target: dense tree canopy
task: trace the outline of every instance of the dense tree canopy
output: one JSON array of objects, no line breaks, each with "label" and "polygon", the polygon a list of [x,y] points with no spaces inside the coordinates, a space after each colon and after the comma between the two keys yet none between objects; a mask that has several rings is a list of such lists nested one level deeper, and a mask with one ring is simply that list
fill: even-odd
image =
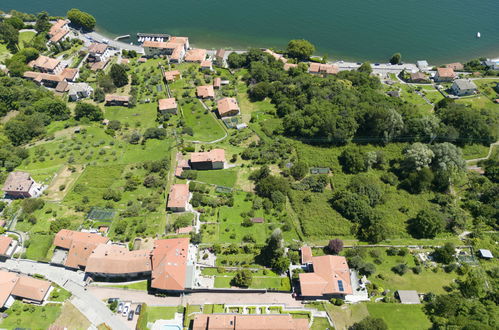
[{"label": "dense tree canopy", "polygon": [[315,51],[315,48],[309,41],[301,39],[302,40],[291,40],[288,44],[287,49],[287,53],[289,57],[295,58],[299,60],[307,60],[312,56]]},{"label": "dense tree canopy", "polygon": [[96,24],[96,22],[95,18],[91,15],[85,12],[72,8],[74,9],[69,10],[67,14],[68,19],[72,22],[71,23],[78,27],[80,27],[86,30],[93,30]]},{"label": "dense tree canopy", "polygon": [[116,87],[122,87],[128,84],[128,76],[125,69],[122,65],[118,64],[113,64],[111,67],[110,72],[110,76],[113,82]]},{"label": "dense tree canopy", "polygon": [[99,121],[103,119],[103,112],[98,106],[83,102],[78,102],[75,108],[75,119],[87,118],[92,121]]}]

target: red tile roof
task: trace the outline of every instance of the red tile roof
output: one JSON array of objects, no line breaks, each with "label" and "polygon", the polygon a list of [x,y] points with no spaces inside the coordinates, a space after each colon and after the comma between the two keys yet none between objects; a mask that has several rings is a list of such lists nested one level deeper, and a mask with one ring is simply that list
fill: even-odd
[{"label": "red tile roof", "polygon": [[177,109],[177,105],[176,100],[175,98],[168,98],[164,99],[159,99],[158,102],[158,107],[160,111],[165,110]]},{"label": "red tile roof", "polygon": [[198,86],[196,90],[196,93],[199,98],[215,98],[215,94],[213,85],[206,85],[202,86]]},{"label": "red tile roof", "polygon": [[310,247],[305,245],[306,246],[302,246],[300,250],[301,254],[301,264],[307,264],[312,262],[312,258],[313,256],[312,251]]},{"label": "red tile roof", "polygon": [[30,189],[34,182],[29,173],[25,172],[11,172],[8,176],[5,182],[3,187],[3,191],[8,192],[29,192]]},{"label": "red tile roof", "polygon": [[192,330],[309,330],[308,322],[309,323],[308,319],[300,318],[294,318],[288,314],[260,315],[221,314],[196,314],[194,320]]},{"label": "red tile roof", "polygon": [[[303,296],[318,296],[336,294],[352,294],[352,289],[351,285],[349,268],[345,257],[339,256],[325,255],[327,256],[312,257],[312,261],[314,272],[310,273],[305,273],[299,274],[301,291]],[[343,290],[339,290],[341,285],[343,286]]]},{"label": "red tile roof", "polygon": [[312,62],[311,64],[310,62],[309,72],[312,73],[319,73],[332,74],[336,74],[339,72],[339,68],[337,65],[331,64],[324,64]]},{"label": "red tile roof", "polygon": [[43,69],[48,71],[52,71],[57,68],[61,62],[60,60],[52,58],[42,55],[41,55],[35,60],[30,62],[29,65],[30,67],[34,67]]},{"label": "red tile roof", "polygon": [[155,241],[152,253],[152,272],[151,287],[157,289],[171,291],[181,291],[185,289],[185,285],[187,268],[187,261],[189,245],[189,238],[178,238],[176,239],[164,239]]},{"label": "red tile roof", "polygon": [[170,208],[185,208],[187,205],[189,197],[189,185],[187,184],[174,184],[171,188],[168,196],[168,200],[167,207]]},{"label": "red tile roof", "polygon": [[151,270],[150,250],[143,250],[129,251],[126,247],[119,245],[99,244],[94,250],[88,258],[85,271],[90,273],[113,274],[128,274],[146,272],[152,271]]},{"label": "red tile roof", "polygon": [[180,77],[181,75],[181,73],[177,70],[174,70],[170,71],[166,71],[164,74],[165,79],[168,81],[172,81]]},{"label": "red tile roof", "polygon": [[92,43],[88,48],[89,53],[98,54],[104,54],[108,47],[108,45],[103,43]]},{"label": "red tile roof", "polygon": [[13,240],[11,237],[5,236],[0,236],[0,255],[6,255],[9,248]]},{"label": "red tile roof", "polygon": [[191,163],[208,162],[225,162],[225,150],[223,149],[213,149],[213,150],[205,152],[197,152],[191,153],[190,160]]},{"label": "red tile roof", "polygon": [[240,111],[239,106],[236,99],[234,98],[233,98],[228,97],[218,100],[217,105],[218,111],[221,117],[223,117],[229,115],[233,115]]},{"label": "red tile roof", "polygon": [[185,56],[185,61],[188,62],[198,62],[200,63],[205,60],[206,56],[206,49],[192,49],[188,50]]},{"label": "red tile roof", "polygon": [[54,244],[55,246],[69,250],[65,263],[66,267],[77,268],[81,266],[86,266],[88,257],[98,245],[107,243],[109,239],[98,234],[87,233],[63,229],[57,233],[54,239]]},{"label": "red tile roof", "polygon": [[438,77],[449,78],[454,78],[455,76],[454,70],[451,68],[437,68],[437,73]]}]

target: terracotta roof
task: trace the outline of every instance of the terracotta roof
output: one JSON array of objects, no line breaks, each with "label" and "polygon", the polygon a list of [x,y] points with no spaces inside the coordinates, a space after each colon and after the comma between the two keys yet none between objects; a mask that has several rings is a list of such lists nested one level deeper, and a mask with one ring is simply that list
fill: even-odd
[{"label": "terracotta roof", "polygon": [[120,64],[129,64],[130,62],[130,60],[126,58],[122,58],[120,62]]},{"label": "terracotta roof", "polygon": [[167,206],[169,208],[175,208],[186,207],[189,197],[189,185],[187,184],[174,184],[170,189]]},{"label": "terracotta roof", "polygon": [[77,68],[65,68],[61,73],[61,74],[65,79],[70,80],[74,80],[79,71]]},{"label": "terracotta roof", "polygon": [[303,296],[320,296],[330,294],[351,294],[352,292],[349,268],[345,257],[339,256],[325,255],[327,256],[312,257],[312,261],[314,272],[310,273],[305,273],[299,274],[301,291]]},{"label": "terracotta roof", "polygon": [[168,43],[166,42],[155,41],[149,40],[147,40],[143,42],[142,47],[155,48],[167,49],[168,47]]},{"label": "terracotta roof", "polygon": [[63,37],[69,33],[69,29],[67,28],[67,24],[70,22],[67,20],[63,20],[61,19],[56,21],[51,27],[48,33],[51,36],[50,41],[56,43],[54,42],[59,42]]},{"label": "terracotta roof", "polygon": [[235,111],[239,112],[240,110],[236,99],[227,97],[219,100],[218,99],[217,105],[218,111],[220,115],[222,117],[231,113]]},{"label": "terracotta roof", "polygon": [[30,189],[34,182],[29,173],[25,172],[11,172],[8,176],[5,182],[3,187],[3,191],[8,192],[29,192]]},{"label": "terracotta roof", "polygon": [[220,77],[216,77],[214,80],[213,85],[216,88],[220,88],[221,84],[221,79]]},{"label": "terracotta roof", "polygon": [[177,234],[188,234],[193,231],[193,227],[192,226],[188,226],[186,227],[178,228],[176,231]]},{"label": "terracotta roof", "polygon": [[175,98],[167,98],[163,99],[159,99],[158,102],[158,106],[159,110],[164,110],[177,109],[177,105],[176,100]]},{"label": "terracotta roof", "polygon": [[37,72],[31,71],[26,71],[23,76],[25,78],[29,78],[34,80],[38,82],[47,81],[56,82],[60,82],[64,80],[65,78],[61,75],[57,75],[46,73]]},{"label": "terracotta roof", "polygon": [[0,309],[4,306],[12,292],[18,280],[18,275],[14,273],[1,270],[0,271]]},{"label": "terracotta roof", "polygon": [[410,79],[413,80],[424,80],[426,79],[426,75],[422,72],[418,71],[419,72],[411,73],[410,75]]},{"label": "terracotta roof", "polygon": [[0,255],[6,255],[11,243],[12,243],[13,239],[11,237],[5,236],[0,236]]},{"label": "terracotta roof", "polygon": [[[101,61],[95,62],[91,65],[90,69],[93,71],[101,70],[104,69],[109,61],[110,60],[105,60],[107,61]],[[140,59],[139,60],[140,62]]]},{"label": "terracotta roof", "polygon": [[454,63],[446,64],[445,67],[448,68],[452,68],[454,70],[462,70],[464,69],[464,65],[462,63],[456,62]]},{"label": "terracotta roof", "polygon": [[214,98],[215,96],[214,88],[213,85],[206,85],[202,86],[198,86],[196,90],[196,93],[198,97],[203,98]]},{"label": "terracotta roof", "polygon": [[54,70],[57,66],[61,63],[60,60],[52,58],[42,55],[41,55],[35,60],[30,62],[29,65],[31,67],[35,67],[44,69],[50,71]]},{"label": "terracotta roof", "polygon": [[50,289],[51,283],[47,281],[26,276],[19,276],[18,280],[11,293],[11,294],[22,298],[41,302],[45,297]]},{"label": "terracotta roof", "polygon": [[119,245],[100,244],[96,247],[88,258],[85,271],[91,273],[118,274],[127,274],[145,272],[151,271],[150,250],[143,250],[129,251],[126,247]]},{"label": "terracotta roof", "polygon": [[91,53],[98,54],[104,54],[108,47],[108,45],[103,43],[93,43],[88,47],[88,51]]},{"label": "terracotta roof", "polygon": [[298,64],[290,63],[285,63],[284,66],[284,70],[288,71],[290,68],[294,68],[298,67]]},{"label": "terracotta roof", "polygon": [[208,60],[203,60],[205,61],[202,61],[200,65],[202,69],[203,68],[211,68],[212,66],[212,61]]},{"label": "terracotta roof", "polygon": [[182,56],[182,52],[184,48],[182,45],[178,45],[173,51],[171,55],[170,54],[170,59],[173,60],[180,61],[180,60]]},{"label": "terracotta roof", "polygon": [[205,152],[197,152],[191,153],[190,160],[191,163],[208,162],[225,162],[225,150],[223,149],[213,149],[213,150]]},{"label": "terracotta roof", "polygon": [[225,50],[223,49],[218,49],[216,52],[215,56],[218,58],[224,58],[225,54]]},{"label": "terracotta roof", "polygon": [[269,49],[265,49],[264,52],[271,55],[275,59],[284,63],[288,62],[287,61],[287,60],[283,55],[275,53],[275,52]]},{"label": "terracotta roof", "polygon": [[310,62],[309,72],[312,73],[320,73],[331,74],[335,74],[339,72],[339,68],[337,65],[331,64],[324,64],[312,62],[311,64]]},{"label": "terracotta roof", "polygon": [[437,74],[439,77],[450,78],[454,78],[455,76],[454,70],[451,68],[437,68]]},{"label": "terracotta roof", "polygon": [[181,73],[177,70],[171,70],[173,71],[168,71],[164,72],[164,76],[167,81],[172,81],[180,77]]},{"label": "terracotta roof", "polygon": [[301,256],[301,264],[307,264],[312,262],[312,258],[313,256],[312,251],[310,247],[305,245],[300,248]]},{"label": "terracotta roof", "polygon": [[200,63],[205,60],[206,56],[206,50],[204,49],[191,49],[189,50],[188,50],[185,56],[185,61],[188,62],[200,62]]},{"label": "terracotta roof", "polygon": [[69,85],[67,81],[65,80],[60,82],[59,82],[56,87],[55,90],[57,92],[63,93],[68,91],[69,89]]},{"label": "terracotta roof", "polygon": [[264,218],[262,217],[255,217],[250,219],[252,223],[264,223]]},{"label": "terracotta roof", "polygon": [[69,250],[65,263],[66,266],[74,268],[78,268],[81,266],[86,266],[88,258],[94,249],[100,244],[108,243],[109,239],[98,234],[87,233],[63,229],[57,233],[54,239],[54,244],[55,246]]},{"label": "terracotta roof", "polygon": [[251,315],[231,314],[198,314],[194,316],[193,330],[273,330],[309,330],[308,322],[309,323],[308,319],[302,318],[294,318],[288,314]]},{"label": "terracotta roof", "polygon": [[129,102],[130,97],[125,95],[107,94],[105,96],[105,102],[111,102],[115,101],[120,102]]},{"label": "terracotta roof", "polygon": [[180,291],[185,289],[185,284],[187,268],[187,261],[189,245],[189,238],[178,238],[176,239],[164,239],[155,241],[152,253],[152,270],[151,287],[154,288],[164,290]]},{"label": "terracotta roof", "polygon": [[49,41],[55,43],[56,43],[63,39],[69,32],[69,30],[63,29],[61,29],[51,37]]}]

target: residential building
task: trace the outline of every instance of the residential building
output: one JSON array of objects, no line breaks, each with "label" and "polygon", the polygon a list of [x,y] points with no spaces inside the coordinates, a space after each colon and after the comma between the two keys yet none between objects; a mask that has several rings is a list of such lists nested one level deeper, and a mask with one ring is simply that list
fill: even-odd
[{"label": "residential building", "polygon": [[28,198],[36,196],[37,192],[39,188],[36,183],[31,177],[29,173],[17,171],[18,172],[11,172],[8,176],[6,180],[2,189],[8,197],[17,198]]},{"label": "residential building", "polygon": [[420,71],[413,73],[410,74],[410,81],[414,83],[420,83],[428,81],[426,74]]},{"label": "residential building", "polygon": [[27,303],[41,304],[47,297],[51,289],[51,283],[45,280],[37,279],[27,276],[21,275],[11,272],[0,270],[0,310],[8,308],[14,303],[15,299],[20,299]]},{"label": "residential building", "polygon": [[219,89],[221,86],[221,79],[220,77],[216,77],[215,79],[214,77],[213,86],[214,88]]},{"label": "residential building", "polygon": [[70,101],[77,101],[81,99],[87,98],[91,96],[93,92],[93,89],[89,84],[85,83],[73,83],[69,85],[69,91],[68,95]]},{"label": "residential building", "polygon": [[104,43],[92,43],[88,48],[88,61],[91,62],[99,62],[106,61],[109,59],[110,55],[110,50],[108,45]]},{"label": "residential building", "polygon": [[67,81],[70,82],[72,82],[79,78],[79,69],[75,68],[64,68],[61,73],[62,77]]},{"label": "residential building", "polygon": [[101,61],[92,63],[90,67],[90,70],[95,72],[99,70],[104,70],[107,65],[109,62],[109,60],[104,60],[106,61]]},{"label": "residential building", "polygon": [[128,281],[135,279],[140,279],[150,276],[152,270],[150,254],[151,256],[151,250],[139,250],[129,251],[127,247],[121,245],[107,244],[99,244],[92,252],[88,258],[85,270],[86,273],[93,278],[105,279],[122,278]]},{"label": "residential building", "polygon": [[60,82],[65,81],[65,78],[60,74],[53,74],[31,71],[26,71],[23,75],[24,78],[31,80],[40,85],[44,86],[48,88],[55,88]]},{"label": "residential building", "polygon": [[170,61],[173,62],[180,63],[184,58],[186,52],[189,48],[189,41],[187,37],[170,37],[169,41],[164,42],[154,41],[145,41],[142,45],[144,49],[145,54],[147,57],[160,56],[169,56]]},{"label": "residential building", "polygon": [[159,99],[158,102],[158,109],[161,114],[171,113],[172,114],[177,114],[177,112],[178,106],[175,98],[166,98],[164,99]]},{"label": "residential building", "polygon": [[298,66],[298,64],[290,63],[285,63],[284,66],[284,70],[287,71],[288,71],[292,68],[297,68]]},{"label": "residential building", "polygon": [[224,149],[215,149],[205,152],[195,152],[191,154],[189,162],[190,167],[195,170],[203,170],[222,169],[224,168],[225,158],[225,153]]},{"label": "residential building", "polygon": [[328,255],[322,256],[312,257],[312,264],[313,272],[299,274],[299,279],[301,290],[301,294],[303,297],[323,299],[323,298],[338,297],[344,297],[345,295],[352,294],[352,289],[350,275],[350,271],[345,257],[339,256]]},{"label": "residential building", "polygon": [[312,264],[312,260],[313,256],[312,251],[310,247],[306,245],[305,245],[300,248],[301,258],[301,264],[304,265],[308,266]]},{"label": "residential building", "polygon": [[171,82],[182,78],[180,71],[176,70],[170,70],[172,71],[168,71],[164,72],[164,77],[167,82]]},{"label": "residential building", "polygon": [[464,69],[464,65],[462,63],[456,62],[454,63],[450,63],[445,65],[446,68],[451,68],[455,71],[463,71]]},{"label": "residential building", "polygon": [[499,59],[493,59],[495,60],[490,60],[484,61],[484,65],[486,65],[489,69],[494,70],[499,70]]},{"label": "residential building", "polygon": [[265,49],[264,52],[272,56],[275,60],[280,61],[286,64],[287,60],[283,55],[276,53],[273,51],[269,49]]},{"label": "residential building", "polygon": [[168,197],[167,208],[174,212],[185,212],[188,204],[189,196],[189,184],[175,184],[171,186],[170,191]]},{"label": "residential building", "polygon": [[188,264],[189,242],[189,238],[177,238],[175,239],[167,239],[155,240],[152,252],[152,265],[151,288],[161,291],[172,292],[181,292],[190,287],[190,279],[192,276],[192,269],[188,269]]},{"label": "residential building", "polygon": [[201,70],[212,71],[213,71],[212,61],[208,60],[205,60],[201,62],[200,67],[201,65]]},{"label": "residential building", "polygon": [[16,249],[18,244],[17,240],[15,240],[8,236],[0,236],[0,261],[9,258],[11,258],[14,253]]},{"label": "residential building", "polygon": [[452,91],[454,95],[461,96],[474,95],[477,91],[477,87],[473,81],[466,79],[456,79],[453,84],[451,88]]},{"label": "residential building", "polygon": [[52,25],[48,33],[50,37],[49,42],[52,43],[57,43],[61,41],[63,41],[69,38],[69,30],[68,23],[71,21],[67,20],[59,19]]},{"label": "residential building", "polygon": [[185,62],[194,62],[201,63],[206,59],[206,55],[207,53],[206,49],[201,49],[197,48],[199,49],[189,49],[185,55]]},{"label": "residential building", "polygon": [[454,80],[456,76],[454,70],[451,68],[437,68],[437,71],[435,75],[434,80],[437,82],[450,82]]},{"label": "residential building", "polygon": [[197,314],[194,318],[192,330],[274,330],[309,330],[309,322],[307,318],[294,318],[289,314],[262,314],[258,315],[240,314]]},{"label": "residential building", "polygon": [[130,98],[129,96],[110,94],[106,94],[105,97],[105,105],[108,106],[123,106],[127,107],[129,104]]},{"label": "residential building", "polygon": [[338,65],[334,64],[324,64],[312,62],[310,65],[309,69],[309,73],[321,75],[337,74],[339,72],[339,68]]},{"label": "residential building", "polygon": [[402,304],[420,304],[421,302],[418,294],[417,291],[413,290],[398,290],[397,292],[396,290],[396,295],[399,299]]},{"label": "residential building", "polygon": [[45,73],[53,74],[55,75],[61,73],[65,66],[65,65],[62,61],[42,55],[41,55],[35,60],[31,61],[28,65],[30,67],[40,71],[40,72]]},{"label": "residential building", "polygon": [[217,101],[217,107],[220,117],[224,117],[238,115],[240,111],[240,109],[237,100],[234,98],[229,97],[225,97]]},{"label": "residential building", "polygon": [[226,51],[223,49],[219,49],[216,51],[215,58],[215,64],[219,66],[223,67],[226,65],[225,54],[226,56]]},{"label": "residential building", "polygon": [[60,93],[64,93],[69,91],[69,83],[65,80],[63,80],[56,85],[55,90],[56,92]]},{"label": "residential building", "polygon": [[428,62],[425,60],[421,60],[416,62],[417,67],[421,70],[427,70],[429,66]]},{"label": "residential building", "polygon": [[89,233],[74,231],[66,229],[61,229],[56,235],[53,243],[59,251],[56,249],[52,263],[57,264],[61,264],[69,268],[76,269],[83,269],[86,267],[89,256],[99,244],[104,244],[108,243],[109,239],[98,234]]},{"label": "residential building", "polygon": [[210,85],[206,85],[202,86],[198,86],[196,89],[196,93],[198,98],[205,99],[214,99],[215,97],[214,86]]}]

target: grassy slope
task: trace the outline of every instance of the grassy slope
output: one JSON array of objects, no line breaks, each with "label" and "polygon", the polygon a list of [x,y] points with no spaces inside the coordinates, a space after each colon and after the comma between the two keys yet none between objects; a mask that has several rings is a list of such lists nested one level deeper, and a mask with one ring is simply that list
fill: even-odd
[{"label": "grassy slope", "polygon": [[431,327],[431,323],[425,314],[422,309],[422,305],[406,305],[395,303],[368,303],[367,306],[369,313],[372,317],[381,318],[387,323],[389,329],[412,330],[419,330],[428,329]]},{"label": "grassy slope", "polygon": [[[46,329],[59,317],[61,310],[61,304],[48,304],[44,306],[37,306],[24,304],[17,300],[12,307],[6,312],[10,315],[7,318],[0,322],[0,327],[8,329],[12,329],[21,327],[23,328],[42,329]],[[27,310],[24,310],[25,306]]]}]

